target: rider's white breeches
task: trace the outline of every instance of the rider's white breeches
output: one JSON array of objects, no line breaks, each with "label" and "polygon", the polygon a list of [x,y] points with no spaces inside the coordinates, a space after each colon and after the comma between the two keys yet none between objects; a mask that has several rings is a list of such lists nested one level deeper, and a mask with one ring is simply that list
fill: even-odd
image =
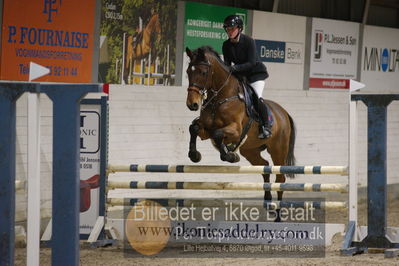
[{"label": "rider's white breeches", "polygon": [[260,98],[262,97],[263,89],[264,91],[265,82],[264,80],[260,80],[256,81],[252,83],[249,84],[254,88],[254,89],[259,99]]}]

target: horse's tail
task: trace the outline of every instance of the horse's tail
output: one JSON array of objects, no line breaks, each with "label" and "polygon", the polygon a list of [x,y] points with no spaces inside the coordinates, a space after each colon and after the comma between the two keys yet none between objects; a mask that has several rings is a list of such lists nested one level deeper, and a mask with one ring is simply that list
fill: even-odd
[{"label": "horse's tail", "polygon": [[[289,147],[287,156],[286,161],[286,165],[291,166],[295,165],[296,161],[294,154],[294,150],[296,135],[296,131],[295,124],[291,116],[288,114],[289,119],[290,123],[291,130],[289,142]],[[295,177],[295,174],[287,174],[288,177],[293,178]]]}]

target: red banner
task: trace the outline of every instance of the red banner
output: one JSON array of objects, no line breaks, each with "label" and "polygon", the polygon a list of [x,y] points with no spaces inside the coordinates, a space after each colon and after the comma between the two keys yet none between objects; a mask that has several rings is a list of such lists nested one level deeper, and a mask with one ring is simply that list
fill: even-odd
[{"label": "red banner", "polygon": [[330,89],[328,88],[335,89],[349,89],[350,84],[350,80],[346,79],[335,79],[317,78],[310,78],[309,88],[323,88]]}]

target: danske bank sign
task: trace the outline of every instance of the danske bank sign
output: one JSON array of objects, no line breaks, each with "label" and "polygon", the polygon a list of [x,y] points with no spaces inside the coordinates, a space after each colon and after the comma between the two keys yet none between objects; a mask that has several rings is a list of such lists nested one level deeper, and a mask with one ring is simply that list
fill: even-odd
[{"label": "danske bank sign", "polygon": [[277,41],[261,40],[255,40],[258,55],[259,55],[262,62],[286,63],[301,64],[303,60],[302,61],[303,55],[303,45],[300,43],[294,43]]}]

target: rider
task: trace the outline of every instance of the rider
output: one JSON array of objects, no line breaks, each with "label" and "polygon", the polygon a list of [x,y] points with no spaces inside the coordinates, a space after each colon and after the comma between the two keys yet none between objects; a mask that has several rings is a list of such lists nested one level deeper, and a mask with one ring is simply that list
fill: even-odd
[{"label": "rider", "polygon": [[[225,18],[223,26],[228,36],[228,40],[224,41],[222,50],[223,50],[224,61],[226,65],[230,66],[232,73],[242,77],[245,77],[255,91],[258,97],[258,103],[254,103],[259,107],[258,111],[260,115],[261,122],[259,128],[259,138],[263,139],[271,136],[271,129],[268,121],[268,117],[266,107],[263,103],[262,93],[265,85],[265,80],[268,76],[268,75],[265,65],[260,60],[257,54],[254,40],[250,37],[242,33],[243,27],[243,20],[237,15],[230,15]],[[235,64],[231,66],[231,62]]]}]

